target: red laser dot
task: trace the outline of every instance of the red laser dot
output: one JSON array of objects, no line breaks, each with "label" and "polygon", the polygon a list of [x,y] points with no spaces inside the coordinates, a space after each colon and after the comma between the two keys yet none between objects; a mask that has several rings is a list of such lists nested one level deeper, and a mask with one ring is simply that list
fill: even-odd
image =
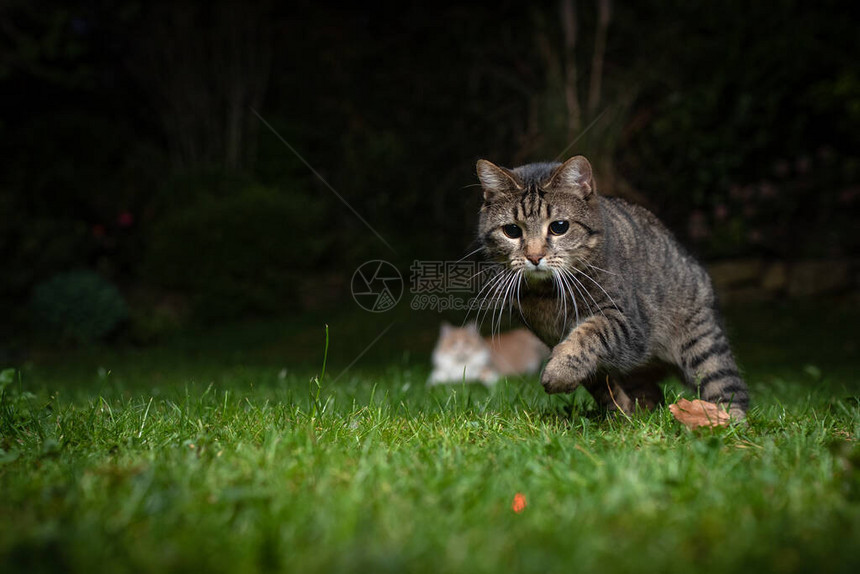
[{"label": "red laser dot", "polygon": [[521,493],[516,493],[513,500],[512,506],[512,510],[516,513],[521,513],[526,508],[527,504],[525,496]]}]

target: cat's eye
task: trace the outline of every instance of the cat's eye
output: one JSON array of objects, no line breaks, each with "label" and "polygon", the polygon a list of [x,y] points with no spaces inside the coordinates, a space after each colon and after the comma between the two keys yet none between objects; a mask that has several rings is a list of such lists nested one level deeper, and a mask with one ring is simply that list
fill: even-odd
[{"label": "cat's eye", "polygon": [[501,227],[505,236],[512,239],[516,239],[522,237],[522,229],[518,225],[514,224],[508,224]]},{"label": "cat's eye", "polygon": [[569,227],[569,221],[559,220],[557,221],[553,221],[549,226],[549,230],[552,234],[557,236],[562,235],[568,231]]}]

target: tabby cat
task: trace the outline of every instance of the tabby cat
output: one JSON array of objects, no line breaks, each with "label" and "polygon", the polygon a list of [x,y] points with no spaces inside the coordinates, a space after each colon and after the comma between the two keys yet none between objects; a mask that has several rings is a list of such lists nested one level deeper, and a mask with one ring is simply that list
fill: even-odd
[{"label": "tabby cat", "polygon": [[440,328],[439,338],[432,354],[433,370],[428,380],[428,385],[432,385],[477,380],[488,386],[494,385],[501,376],[528,374],[538,372],[544,359],[549,355],[549,348],[527,329],[516,329],[488,338],[482,337],[475,322],[459,328],[443,321]]},{"label": "tabby cat", "polygon": [[484,192],[479,219],[479,240],[488,259],[499,263],[502,271],[484,286],[484,295],[518,307],[527,326],[553,350],[540,379],[547,393],[572,392],[582,383],[606,409],[632,412],[638,404],[649,408],[662,402],[662,393],[657,383],[665,372],[654,365],[675,365],[689,386],[698,392],[701,399],[722,405],[734,419],[743,419],[749,404],[748,390],[740,375],[721,324],[711,282],[705,270],[680,245],[651,212],[620,199],[598,196],[589,161],[578,155],[562,163],[533,163],[510,170],[479,159],[476,170]]}]

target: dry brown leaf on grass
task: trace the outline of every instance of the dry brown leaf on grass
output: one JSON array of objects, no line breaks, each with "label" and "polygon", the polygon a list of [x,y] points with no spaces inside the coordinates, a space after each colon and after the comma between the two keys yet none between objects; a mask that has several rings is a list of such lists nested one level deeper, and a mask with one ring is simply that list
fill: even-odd
[{"label": "dry brown leaf on grass", "polygon": [[681,398],[677,403],[669,405],[669,409],[675,418],[689,428],[693,429],[704,426],[708,427],[727,426],[730,421],[730,415],[718,405],[698,399],[691,401]]}]

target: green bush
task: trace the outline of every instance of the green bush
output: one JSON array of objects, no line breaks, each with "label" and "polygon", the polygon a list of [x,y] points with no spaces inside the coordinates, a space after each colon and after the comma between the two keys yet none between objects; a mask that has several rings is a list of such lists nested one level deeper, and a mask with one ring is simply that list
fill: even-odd
[{"label": "green bush", "polygon": [[206,320],[230,319],[251,314],[277,313],[295,307],[296,280],[300,274],[316,265],[331,244],[333,235],[323,227],[323,209],[318,203],[296,192],[286,192],[267,187],[255,185],[244,187],[227,196],[203,197],[166,215],[152,230],[144,268],[145,278],[157,287],[182,293],[189,296],[195,318]]},{"label": "green bush", "polygon": [[50,279],[37,285],[34,289],[30,306],[31,316],[36,330],[53,338],[80,343],[90,343],[103,340],[117,329],[128,317],[128,308],[125,300],[116,287],[98,274],[87,270],[78,270],[55,275]]}]

